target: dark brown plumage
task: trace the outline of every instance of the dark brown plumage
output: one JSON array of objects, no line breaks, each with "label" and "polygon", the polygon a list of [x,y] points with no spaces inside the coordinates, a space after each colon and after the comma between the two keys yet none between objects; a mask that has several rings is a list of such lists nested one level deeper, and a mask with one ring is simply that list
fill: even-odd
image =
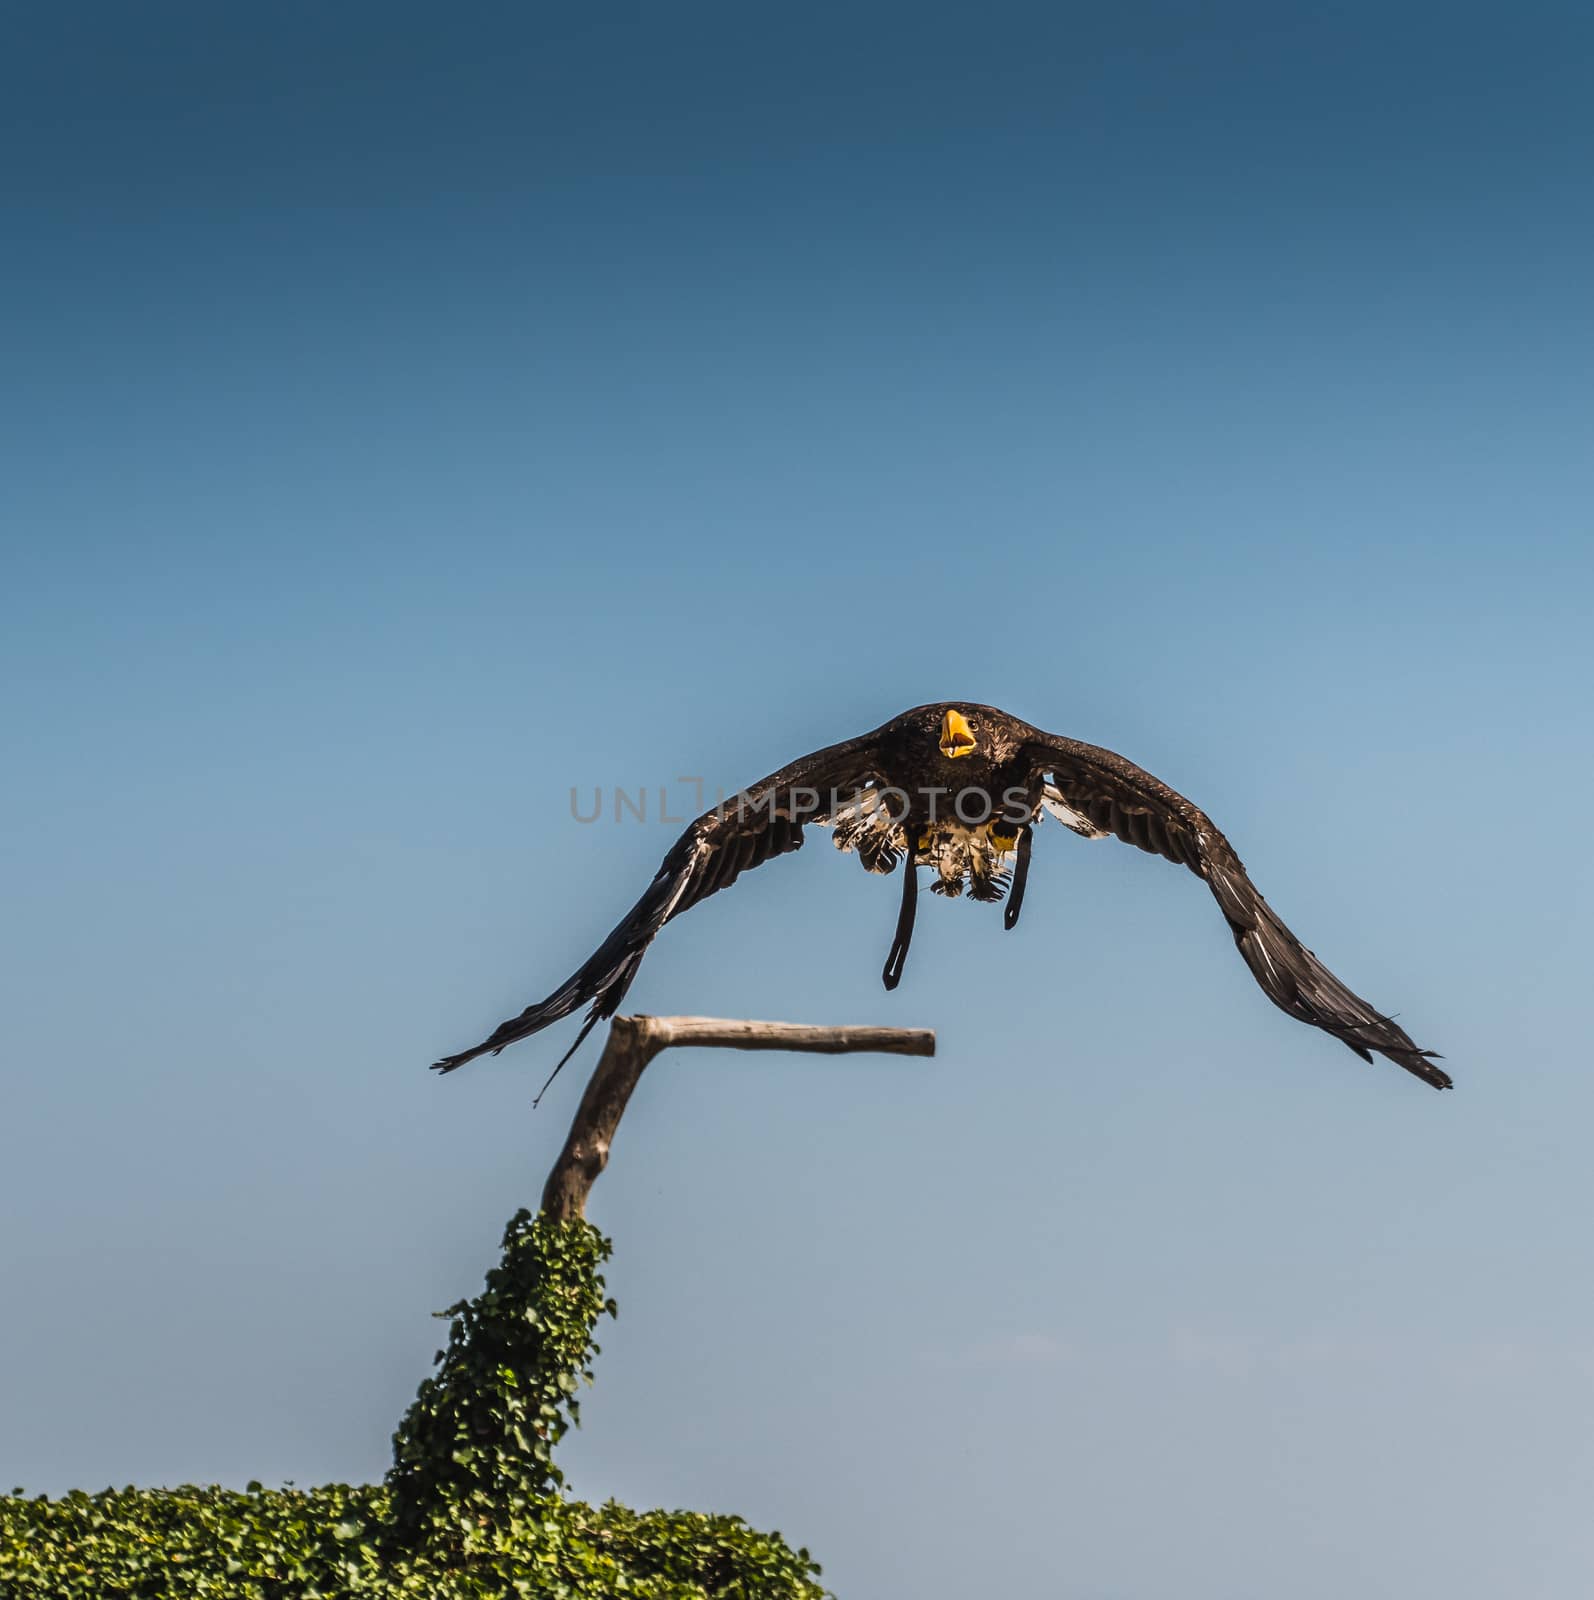
[{"label": "dark brown plumage", "polygon": [[667,922],[770,858],[800,848],[807,825],[832,824],[838,847],[856,851],[869,871],[890,872],[903,861],[905,877],[897,929],[883,975],[889,989],[898,983],[913,932],[917,867],[932,866],[938,892],[990,901],[1008,897],[1004,926],[1015,925],[1025,889],[1035,828],[1047,813],[1087,839],[1111,835],[1188,868],[1207,883],[1251,972],[1270,999],[1290,1015],[1330,1033],[1367,1061],[1378,1052],[1437,1089],[1452,1082],[1395,1022],[1349,990],[1298,941],[1257,891],[1228,840],[1197,805],[1112,751],[1041,731],[991,707],[958,702],[917,707],[862,736],[803,757],[692,822],[677,840],[642,897],[588,961],[566,983],[473,1048],[433,1064],[444,1073],[536,1032],[585,1004],[589,1014],[566,1060],[597,1021],[614,1015],[653,938]]}]

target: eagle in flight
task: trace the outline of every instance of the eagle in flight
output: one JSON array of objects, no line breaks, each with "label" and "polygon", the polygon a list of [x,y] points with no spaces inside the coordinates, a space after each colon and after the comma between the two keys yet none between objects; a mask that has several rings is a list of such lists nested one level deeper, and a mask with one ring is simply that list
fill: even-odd
[{"label": "eagle in flight", "polygon": [[1087,840],[1113,836],[1189,869],[1208,884],[1248,967],[1267,996],[1287,1014],[1330,1033],[1370,1063],[1375,1051],[1439,1090],[1453,1082],[1397,1023],[1343,985],[1289,930],[1258,892],[1229,841],[1198,806],[1123,757],[1100,747],[1044,732],[990,706],[945,702],[908,710],[873,731],[806,756],[711,809],[684,829],[641,898],[586,963],[552,994],[501,1025],[479,1045],[433,1063],[443,1073],[535,1033],[585,1005],[587,1017],[561,1068],[597,1021],[614,1016],[652,941],[666,923],[732,883],[741,873],[801,846],[807,825],[830,826],[838,849],[855,853],[873,874],[903,869],[900,912],[882,978],[888,990],[900,981],[914,926],[919,868],[929,868],[934,892],[1005,903],[1004,927],[1016,926],[1024,897],[1035,829],[1046,814]]}]

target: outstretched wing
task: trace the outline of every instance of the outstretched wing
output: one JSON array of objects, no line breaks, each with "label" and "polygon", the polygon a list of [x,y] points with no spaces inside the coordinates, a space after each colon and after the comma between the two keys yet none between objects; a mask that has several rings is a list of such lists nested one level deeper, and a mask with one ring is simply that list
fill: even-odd
[{"label": "outstretched wing", "polygon": [[1128,760],[1100,747],[1039,732],[1023,746],[1033,774],[1046,779],[1047,802],[1076,831],[1099,837],[1106,833],[1185,866],[1206,881],[1229,924],[1241,954],[1267,997],[1290,1015],[1334,1035],[1367,1061],[1376,1051],[1438,1089],[1451,1087],[1451,1078],[1434,1064],[1435,1052],[1423,1050],[1392,1020],[1348,989],[1294,936],[1259,893],[1227,839],[1198,806]]},{"label": "outstretched wing", "polygon": [[596,1022],[615,1013],[652,940],[669,920],[732,883],[741,873],[800,847],[806,823],[827,819],[833,810],[856,798],[874,780],[879,731],[812,753],[717,806],[690,824],[672,846],[647,890],[589,960],[551,995],[505,1022],[477,1046],[433,1063],[437,1070],[448,1073],[483,1053],[496,1052],[566,1016],[584,1004],[591,1008],[566,1061]]}]

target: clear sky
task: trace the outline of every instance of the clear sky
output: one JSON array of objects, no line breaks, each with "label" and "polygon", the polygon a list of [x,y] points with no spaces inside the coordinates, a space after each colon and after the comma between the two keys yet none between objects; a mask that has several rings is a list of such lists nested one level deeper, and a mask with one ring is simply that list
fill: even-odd
[{"label": "clear sky", "polygon": [[531,1112],[565,1028],[441,1081],[425,1067],[555,986],[636,897],[676,829],[572,820],[568,791],[699,777],[731,788],[926,699],[973,698],[1130,754],[1210,810],[1286,920],[1347,980],[1443,1053],[1459,1087],[1443,1096],[1284,1017],[1255,988],[1201,884],[1140,852],[1042,829],[1023,922],[927,896],[903,987],[879,987],[897,896],[818,838],[668,929],[629,997],[634,1009],[936,1027],[935,1061],[678,1054],[649,1072],[594,1198],[620,1306],[568,1464],[578,1494],[740,1512],[813,1548],[845,1598],[1564,1600],[1594,1583],[1594,1273],[1590,1257],[1590,607],[1594,597],[1594,18],[1585,6],[214,6],[6,6],[0,48],[0,441],[4,1114],[0,1118],[0,1477],[38,1491],[138,1481],[370,1478],[439,1338],[427,1314],[478,1285],[508,1214],[537,1197],[594,1050]]}]

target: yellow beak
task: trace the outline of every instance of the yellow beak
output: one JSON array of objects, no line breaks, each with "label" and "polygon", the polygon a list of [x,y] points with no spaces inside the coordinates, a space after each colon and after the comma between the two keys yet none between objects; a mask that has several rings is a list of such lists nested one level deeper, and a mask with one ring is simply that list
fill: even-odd
[{"label": "yellow beak", "polygon": [[963,715],[955,709],[948,709],[943,716],[939,744],[942,754],[950,759],[966,756],[976,748],[976,741],[972,730]]}]

